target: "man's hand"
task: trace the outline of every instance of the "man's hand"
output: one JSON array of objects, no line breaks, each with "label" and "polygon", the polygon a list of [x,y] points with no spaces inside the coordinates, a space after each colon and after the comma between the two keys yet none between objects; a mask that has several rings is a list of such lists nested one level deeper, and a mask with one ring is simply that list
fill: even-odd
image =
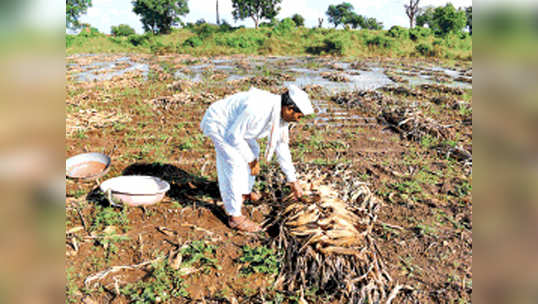
[{"label": "man's hand", "polygon": [[255,159],[255,160],[249,163],[249,166],[251,171],[251,175],[254,176],[258,175],[260,172],[260,167],[259,163],[257,159]]},{"label": "man's hand", "polygon": [[294,182],[290,182],[289,184],[294,196],[296,199],[300,199],[303,195],[303,191],[301,185],[296,181]]}]

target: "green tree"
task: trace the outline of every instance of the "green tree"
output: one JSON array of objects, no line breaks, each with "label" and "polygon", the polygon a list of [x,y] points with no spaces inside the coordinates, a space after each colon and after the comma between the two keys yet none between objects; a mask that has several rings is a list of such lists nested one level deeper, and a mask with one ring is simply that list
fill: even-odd
[{"label": "green tree", "polygon": [[303,17],[299,14],[294,14],[291,18],[299,28],[299,26],[304,26],[304,17]]},{"label": "green tree", "polygon": [[457,10],[450,2],[444,6],[435,8],[429,7],[423,11],[421,15],[417,16],[417,25],[422,26],[427,25],[436,35],[443,36],[449,33],[460,33],[465,28],[467,20],[466,12],[463,10]]},{"label": "green tree", "polygon": [[141,21],[145,31],[154,33],[155,34],[159,33],[164,34],[169,33],[173,25],[177,25],[181,20],[178,16],[184,16],[189,13],[189,10],[187,2],[189,0],[133,0],[133,12],[141,16]]},{"label": "green tree", "polygon": [[465,8],[466,16],[467,20],[466,21],[466,25],[471,35],[472,35],[472,6],[468,6],[470,7]]},{"label": "green tree", "polygon": [[335,27],[335,29],[338,25],[343,24],[341,25],[346,24],[346,22],[353,13],[352,11],[353,9],[353,5],[347,2],[343,2],[343,3],[336,5],[329,5],[328,10],[327,9],[326,14],[329,18],[328,19],[329,23],[333,23]]},{"label": "green tree", "polygon": [[432,6],[426,6],[428,7],[421,8],[418,16],[416,16],[416,25],[422,27],[426,25],[430,26],[431,22],[432,24],[434,7]]},{"label": "green tree", "polygon": [[434,11],[433,15],[433,19],[432,30],[438,34],[445,35],[452,32],[455,33],[460,33],[465,27],[467,18],[464,10],[457,10],[450,2],[443,7],[437,7]]},{"label": "green tree", "polygon": [[250,17],[254,22],[257,29],[261,19],[268,19],[270,20],[276,16],[281,9],[276,5],[281,4],[282,0],[232,0],[232,4],[233,8],[232,14],[235,20],[241,19],[242,20]]},{"label": "green tree", "polygon": [[367,28],[366,18],[364,16],[356,14],[357,13],[352,12],[351,13],[345,21],[345,24],[347,24],[351,25],[352,28],[355,29],[359,27],[363,28]]},{"label": "green tree", "polygon": [[370,17],[371,18],[367,18],[366,23],[367,29],[374,30],[379,30],[383,29],[383,23],[377,20],[376,18]]},{"label": "green tree", "polygon": [[80,27],[79,19],[80,15],[85,14],[88,8],[92,6],[92,0],[66,0],[66,27],[71,29],[75,29]]}]

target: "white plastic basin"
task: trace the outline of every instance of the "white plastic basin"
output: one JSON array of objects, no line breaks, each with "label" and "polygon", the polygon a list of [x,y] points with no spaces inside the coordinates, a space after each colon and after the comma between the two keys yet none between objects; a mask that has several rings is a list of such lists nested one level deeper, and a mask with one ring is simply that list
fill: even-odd
[{"label": "white plastic basin", "polygon": [[121,176],[109,179],[100,184],[100,188],[110,201],[111,198],[114,202],[118,201],[129,206],[140,206],[156,204],[161,201],[165,194],[170,188],[169,183],[159,178],[151,176],[133,175]]}]

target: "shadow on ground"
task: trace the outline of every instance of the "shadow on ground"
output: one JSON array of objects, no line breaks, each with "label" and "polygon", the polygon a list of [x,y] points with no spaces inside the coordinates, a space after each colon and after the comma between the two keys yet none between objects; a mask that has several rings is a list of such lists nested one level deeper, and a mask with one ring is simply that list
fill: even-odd
[{"label": "shadow on ground", "polygon": [[[191,205],[209,209],[216,217],[227,224],[227,217],[223,209],[217,206],[216,202],[221,199],[220,196],[217,182],[193,174],[173,165],[160,163],[134,163],[123,170],[122,175],[146,175],[158,177],[166,181],[170,184],[170,190],[165,194],[171,199],[185,205]],[[104,194],[100,190],[98,186],[87,195],[87,200],[103,206],[110,206]],[[207,197],[211,197],[212,203],[207,202]],[[202,200],[205,196],[206,200]]]},{"label": "shadow on ground", "polygon": [[[188,172],[176,166],[170,164],[156,163],[135,163],[126,167],[122,173],[124,175],[148,175],[158,177],[166,181],[170,184],[170,190],[165,194],[172,199],[184,205],[193,205],[209,209],[215,216],[225,223],[227,222],[227,217],[223,209],[217,206],[216,202],[221,199],[220,196],[217,182],[209,180],[205,178]],[[207,200],[202,200],[203,197],[210,197],[213,203],[208,203]]]}]

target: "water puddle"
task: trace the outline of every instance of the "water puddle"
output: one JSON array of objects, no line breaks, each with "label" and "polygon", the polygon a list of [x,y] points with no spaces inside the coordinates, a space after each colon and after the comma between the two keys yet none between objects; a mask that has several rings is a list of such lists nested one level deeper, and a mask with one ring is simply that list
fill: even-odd
[{"label": "water puddle", "polygon": [[[149,70],[149,64],[135,61],[130,58],[131,57],[123,56],[119,57],[115,56],[108,58],[97,55],[91,55],[86,54],[76,56],[83,59],[80,64],[72,63],[67,64],[68,69],[67,70],[68,75],[72,76],[74,80],[80,82],[108,80],[112,79],[113,77],[120,76],[126,73],[133,72],[140,72],[145,78]],[[87,65],[83,63],[88,62]]]},{"label": "water puddle", "polygon": [[[472,70],[456,70],[427,64],[421,65],[401,65],[393,63],[364,63],[364,69],[348,62],[332,61],[326,58],[300,57],[281,57],[271,56],[269,57],[200,59],[179,69],[171,70],[176,79],[184,79],[196,82],[204,81],[208,77],[215,74],[224,74],[218,81],[223,82],[243,79],[258,76],[273,78],[278,78],[279,73],[285,73],[293,76],[294,80],[283,81],[285,85],[292,84],[302,87],[310,85],[320,85],[330,94],[346,91],[359,90],[373,90],[392,84],[402,85],[390,79],[385,72],[395,73],[406,83],[411,86],[426,84],[442,83],[447,86],[465,88],[472,88]],[[113,77],[137,71],[146,77],[149,70],[149,62],[134,60],[127,56],[77,55],[81,63],[67,63],[68,74],[76,81],[108,80]],[[334,73],[349,81],[333,81],[323,77],[321,73]]]}]

